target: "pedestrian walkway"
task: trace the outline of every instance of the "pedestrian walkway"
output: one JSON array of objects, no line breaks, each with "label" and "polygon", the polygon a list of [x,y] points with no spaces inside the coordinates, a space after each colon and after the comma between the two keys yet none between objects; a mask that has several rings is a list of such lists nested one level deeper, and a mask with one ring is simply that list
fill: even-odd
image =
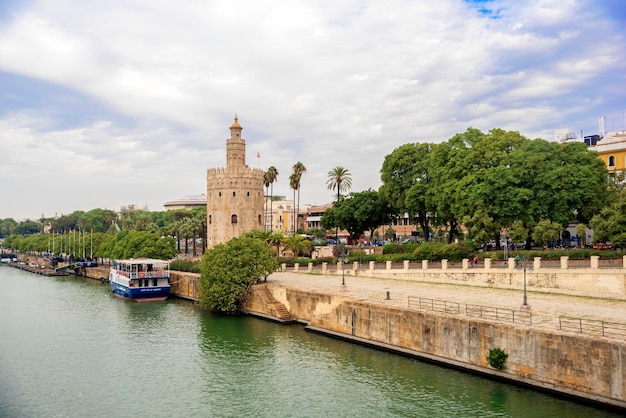
[{"label": "pedestrian walkway", "polygon": [[[519,311],[523,301],[523,291],[517,290],[458,285],[454,284],[439,284],[397,279],[387,279],[356,276],[345,276],[345,287],[342,285],[342,275],[327,275],[287,272],[278,272],[268,276],[268,282],[288,288],[345,296],[356,300],[407,308],[409,296],[456,303],[460,305],[460,314],[465,314],[465,305],[475,305]],[[626,301],[601,299],[578,296],[573,296],[550,293],[527,292],[527,303],[532,314],[532,327],[559,330],[559,316],[624,324],[624,331],[618,339],[626,340]]]}]

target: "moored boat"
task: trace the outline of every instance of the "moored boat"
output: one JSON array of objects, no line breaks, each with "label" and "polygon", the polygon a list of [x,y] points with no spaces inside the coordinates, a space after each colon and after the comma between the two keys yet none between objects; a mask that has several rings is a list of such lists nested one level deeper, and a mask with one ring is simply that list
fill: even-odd
[{"label": "moored boat", "polygon": [[115,295],[123,298],[140,302],[149,301],[165,300],[170,295],[169,272],[169,262],[164,260],[144,258],[139,259],[117,260],[114,261],[110,271],[109,280],[112,290]]}]

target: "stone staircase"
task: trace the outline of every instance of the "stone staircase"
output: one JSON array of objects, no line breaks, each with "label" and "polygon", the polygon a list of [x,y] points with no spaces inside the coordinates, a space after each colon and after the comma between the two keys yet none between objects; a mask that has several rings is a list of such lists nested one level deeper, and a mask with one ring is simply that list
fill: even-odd
[{"label": "stone staircase", "polygon": [[257,285],[256,289],[261,300],[263,304],[267,307],[269,312],[271,312],[273,316],[282,322],[291,322],[295,320],[285,306],[274,298],[269,289],[267,285]]}]

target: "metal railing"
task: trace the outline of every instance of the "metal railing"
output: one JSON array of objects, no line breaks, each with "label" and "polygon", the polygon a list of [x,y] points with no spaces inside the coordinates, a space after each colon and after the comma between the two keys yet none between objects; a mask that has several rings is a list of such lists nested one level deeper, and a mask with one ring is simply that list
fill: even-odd
[{"label": "metal railing", "polygon": [[460,307],[459,303],[447,301],[424,298],[418,297],[408,296],[408,304],[409,308],[426,309],[434,311],[449,313],[460,313]]},{"label": "metal railing", "polygon": [[510,309],[499,308],[484,306],[466,304],[466,315],[500,321],[509,322],[515,322],[528,324],[532,324],[532,315],[530,311],[518,311]]},{"label": "metal railing", "polygon": [[607,322],[599,320],[595,320],[571,317],[559,316],[559,330],[571,331],[593,335],[600,335],[610,337],[622,337],[626,336],[626,324],[620,323]]}]

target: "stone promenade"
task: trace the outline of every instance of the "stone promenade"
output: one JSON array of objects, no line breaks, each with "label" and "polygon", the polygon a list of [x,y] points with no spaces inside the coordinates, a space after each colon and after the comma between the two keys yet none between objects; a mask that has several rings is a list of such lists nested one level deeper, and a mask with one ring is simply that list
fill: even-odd
[{"label": "stone promenade", "polygon": [[[458,303],[461,316],[466,313],[466,305],[475,305],[519,312],[523,301],[523,291],[516,290],[460,285],[430,283],[408,280],[375,278],[345,275],[346,286],[342,286],[342,274],[326,275],[310,273],[278,272],[267,277],[268,284],[275,284],[288,288],[345,296],[352,299],[405,308],[409,307],[409,297]],[[532,327],[559,330],[559,316],[571,317],[617,324],[609,326],[609,337],[626,341],[626,301],[564,295],[552,293],[527,292],[527,300],[532,316]],[[587,324],[585,334],[602,336],[601,329],[590,329],[602,325]],[[568,328],[565,332],[574,332],[575,321],[568,321]],[[390,298],[386,299],[388,291]]]}]

